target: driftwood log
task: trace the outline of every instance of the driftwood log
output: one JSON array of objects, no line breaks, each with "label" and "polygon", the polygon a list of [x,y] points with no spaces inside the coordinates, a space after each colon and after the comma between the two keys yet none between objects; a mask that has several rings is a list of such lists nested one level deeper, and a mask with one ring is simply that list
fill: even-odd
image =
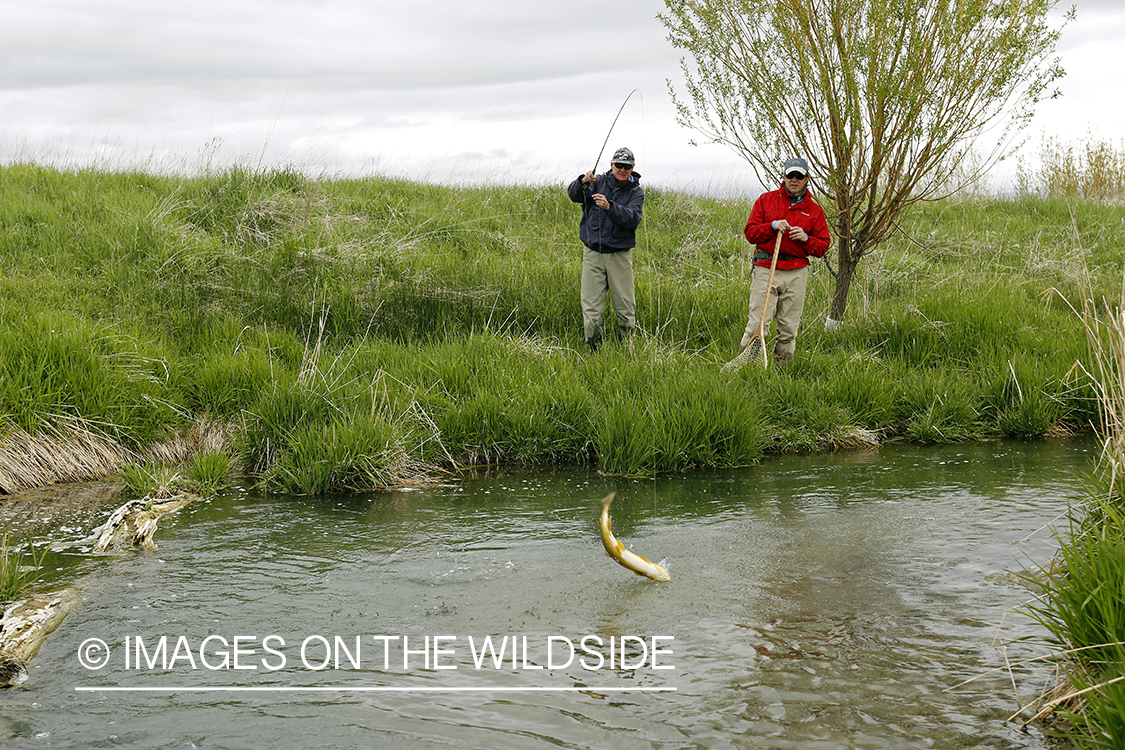
[{"label": "driftwood log", "polygon": [[189,494],[179,494],[164,498],[147,497],[137,500],[132,500],[119,507],[102,526],[96,529],[88,539],[94,541],[93,552],[104,552],[130,548],[157,549],[152,539],[160,518],[166,515],[177,511],[195,500],[197,496]]},{"label": "driftwood log", "polygon": [[19,683],[26,674],[26,666],[35,656],[48,637],[79,602],[80,596],[76,588],[68,588],[58,592],[35,595],[27,599],[10,604],[5,608],[0,627],[0,688]]}]

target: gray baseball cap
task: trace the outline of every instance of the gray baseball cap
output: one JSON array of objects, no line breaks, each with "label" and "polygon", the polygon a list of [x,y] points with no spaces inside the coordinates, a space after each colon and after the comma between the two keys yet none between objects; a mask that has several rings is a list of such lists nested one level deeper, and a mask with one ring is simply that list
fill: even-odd
[{"label": "gray baseball cap", "polygon": [[631,166],[635,166],[635,158],[633,153],[630,149],[622,147],[616,150],[613,155],[611,163],[627,164]]},{"label": "gray baseball cap", "polygon": [[807,176],[809,172],[809,168],[807,163],[804,159],[798,158],[792,158],[785,162],[783,169],[783,175],[787,175],[792,172],[800,172],[802,176]]}]

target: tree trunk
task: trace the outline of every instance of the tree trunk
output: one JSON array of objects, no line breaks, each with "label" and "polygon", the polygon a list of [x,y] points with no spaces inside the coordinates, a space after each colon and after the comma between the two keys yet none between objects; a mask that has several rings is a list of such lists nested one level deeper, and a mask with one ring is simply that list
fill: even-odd
[{"label": "tree trunk", "polygon": [[843,321],[847,306],[848,297],[859,259],[853,252],[854,244],[847,240],[841,239],[838,246],[837,263],[837,271],[835,275],[835,287],[829,313],[829,319],[838,322]]}]

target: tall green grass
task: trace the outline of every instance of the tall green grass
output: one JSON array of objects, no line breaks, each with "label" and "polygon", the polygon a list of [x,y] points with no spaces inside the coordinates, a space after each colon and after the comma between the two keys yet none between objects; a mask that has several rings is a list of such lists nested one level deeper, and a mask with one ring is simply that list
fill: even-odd
[{"label": "tall green grass", "polygon": [[170,428],[182,423],[186,414],[180,403],[180,395],[170,387],[167,353],[157,341],[139,339],[121,326],[100,324],[51,310],[36,309],[35,300],[25,300],[22,311],[12,300],[0,300],[0,410],[13,425],[32,431],[43,421],[70,418],[82,420],[126,443],[138,445],[165,437]]},{"label": "tall green grass", "polygon": [[1086,428],[1097,416],[1092,390],[1072,377],[1074,363],[1086,356],[1080,328],[1067,305],[1087,285],[1102,289],[1125,260],[1125,211],[1115,206],[1039,200],[938,203],[904,217],[901,232],[860,268],[843,330],[823,330],[833,280],[823,264],[814,265],[797,359],[788,369],[719,374],[719,365],[733,356],[747,317],[749,248],[740,235],[751,200],[716,200],[649,189],[635,260],[640,336],[631,346],[612,342],[597,357],[587,357],[580,334],[578,216],[562,187],[451,188],[385,179],[312,181],[295,172],[240,169],[190,179],[14,165],[0,171],[0,412],[31,433],[61,418],[80,419],[129,445],[143,445],[186,427],[202,414],[234,424],[240,464],[271,488],[318,492],[384,483],[386,465],[455,467],[481,463],[584,464],[623,474],[747,464],[771,452],[823,449],[849,427],[877,431],[887,439],[939,442],[1008,436],[1029,437]]},{"label": "tall green grass", "polygon": [[1102,496],[1073,519],[1071,531],[1060,549],[1061,565],[1045,574],[1043,602],[1030,608],[1031,614],[1054,635],[1053,641],[1061,656],[1063,673],[1069,684],[1054,709],[1057,726],[1063,729],[1062,735],[1077,748],[1125,748],[1125,568],[1125,516],[1118,498],[1111,501]]},{"label": "tall green grass", "polygon": [[1125,483],[1121,482],[1125,472],[1125,359],[1125,287],[1116,304],[1087,295],[1081,308],[1090,355],[1082,370],[1095,386],[1100,414],[1098,430],[1103,442],[1099,474],[1092,479],[1088,501],[1072,509],[1070,529],[1063,537],[1058,563],[1043,570],[1037,579],[1043,595],[1028,607],[1029,614],[1048,629],[1064,680],[1036,716],[1057,718],[1054,725],[1075,748],[1125,748]]}]

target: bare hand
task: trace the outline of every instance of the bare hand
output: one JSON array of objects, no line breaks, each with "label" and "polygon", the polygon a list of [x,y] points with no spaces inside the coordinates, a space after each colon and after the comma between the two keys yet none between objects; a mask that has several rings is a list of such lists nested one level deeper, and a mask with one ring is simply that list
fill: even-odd
[{"label": "bare hand", "polygon": [[808,235],[802,228],[794,226],[789,226],[789,236],[791,240],[799,242],[806,242],[808,239]]},{"label": "bare hand", "polygon": [[590,170],[583,176],[582,181],[584,183],[592,183],[596,181],[596,176],[593,170]]},{"label": "bare hand", "polygon": [[595,194],[590,197],[599,208],[603,209],[607,209],[610,207],[610,203],[603,194]]}]

